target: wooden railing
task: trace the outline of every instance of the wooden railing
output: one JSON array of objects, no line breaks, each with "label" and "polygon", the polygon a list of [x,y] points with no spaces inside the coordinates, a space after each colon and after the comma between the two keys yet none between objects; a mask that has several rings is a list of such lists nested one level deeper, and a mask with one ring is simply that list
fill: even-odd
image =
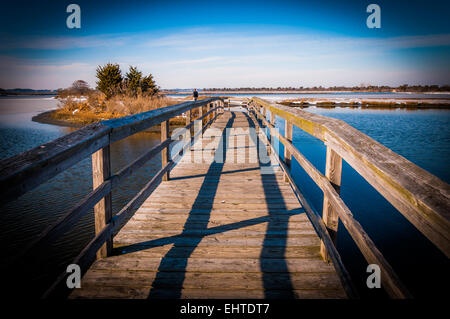
[{"label": "wooden railing", "polygon": [[[275,136],[284,146],[284,161],[278,153],[277,157],[285,173],[285,177],[297,191],[308,215],[322,240],[321,251],[323,257],[332,261],[347,291],[352,291],[351,283],[334,245],[340,219],[369,264],[376,264],[380,267],[382,285],[392,298],[407,298],[412,297],[392,268],[352,214],[339,195],[341,180],[342,158],[351,166],[448,257],[450,256],[450,186],[435,176],[417,166],[341,120],[334,119],[273,103],[257,98],[252,98],[249,103],[249,112],[257,124],[268,127],[270,132],[266,138],[266,144],[274,151],[271,141]],[[322,219],[320,219],[298,190],[290,174],[290,166],[292,155],[324,193]],[[324,142],[327,147],[325,176],[306,159],[306,158],[292,143],[293,125]],[[281,135],[275,128],[276,115],[285,120],[285,136]],[[270,113],[270,120],[266,119]]]},{"label": "wooden railing", "polygon": [[[13,157],[0,161],[0,203],[4,204],[13,200],[43,183],[87,157],[92,155],[93,190],[52,225],[47,228],[24,249],[10,260],[10,267],[21,261],[24,256],[38,252],[41,247],[48,245],[71,229],[78,220],[93,208],[95,216],[95,236],[72,263],[80,266],[83,274],[96,258],[108,257],[112,248],[113,234],[117,233],[124,221],[131,217],[162,180],[168,180],[170,171],[183,152],[214,120],[224,108],[224,98],[215,97],[192,102],[187,102],[138,114],[92,124],[55,140]],[[112,175],[110,160],[110,144],[161,123],[161,142],[116,173]],[[162,167],[137,195],[116,214],[112,215],[111,193],[121,182],[158,153],[162,155]],[[182,114],[186,113],[186,128],[190,132],[195,123],[194,133],[184,145],[179,153],[172,159],[169,155],[169,147],[174,141],[169,136],[169,119]],[[68,275],[64,272],[43,296],[47,297],[58,291],[63,295],[68,292],[64,279]],[[192,122],[192,112],[198,108],[197,121]]]}]

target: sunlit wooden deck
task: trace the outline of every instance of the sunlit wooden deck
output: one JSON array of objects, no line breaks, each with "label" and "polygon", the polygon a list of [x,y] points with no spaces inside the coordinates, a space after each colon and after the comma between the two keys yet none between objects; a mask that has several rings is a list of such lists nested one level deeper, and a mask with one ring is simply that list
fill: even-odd
[{"label": "sunlit wooden deck", "polygon": [[[450,257],[450,185],[342,121],[256,98],[214,96],[91,124],[71,133],[12,157],[0,161],[0,204],[9,203],[85,159],[91,157],[93,189],[8,260],[5,268],[22,275],[13,277],[18,288],[30,282],[16,283],[28,269],[28,259],[41,258],[43,250],[72,230],[81,218],[93,212],[95,235],[47,289],[43,289],[42,298],[210,298],[359,298],[359,293],[336,247],[338,225],[342,225],[368,264],[378,264],[381,286],[390,298],[407,299],[413,296],[340,196],[342,169],[344,161],[377,191],[420,232],[446,256]],[[111,144],[160,124],[161,141],[114,173],[111,164]],[[156,156],[161,156],[161,168],[127,204],[113,212],[112,192]],[[294,144],[294,127],[322,141],[326,147],[324,172],[315,167]],[[311,205],[301,191],[306,185],[303,178],[293,178],[299,165],[324,195],[321,212]],[[185,131],[194,129],[194,145],[186,135],[184,142],[169,133],[171,119],[185,113]],[[180,146],[184,149],[183,156],[178,149],[172,157],[168,156],[168,148]],[[74,289],[78,274],[83,274],[82,288]],[[284,124],[284,133],[278,130]]]},{"label": "sunlit wooden deck", "polygon": [[[289,183],[284,180],[283,173],[275,159],[265,165],[255,159],[258,149],[255,138],[249,137],[248,128],[254,124],[246,112],[226,110],[183,157],[170,174],[170,180],[162,182],[115,237],[113,255],[96,261],[83,277],[80,289],[75,289],[69,297],[76,298],[345,298],[346,296],[334,267],[323,260],[320,254],[320,240],[299,202]],[[226,135],[226,128],[243,128]]]}]

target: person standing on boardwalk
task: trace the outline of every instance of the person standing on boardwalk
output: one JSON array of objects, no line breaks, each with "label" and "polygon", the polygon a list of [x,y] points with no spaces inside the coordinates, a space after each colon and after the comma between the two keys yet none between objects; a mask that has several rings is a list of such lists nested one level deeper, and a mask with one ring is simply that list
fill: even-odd
[{"label": "person standing on boardwalk", "polygon": [[195,88],[193,92],[194,101],[197,101],[198,97],[198,92]]}]

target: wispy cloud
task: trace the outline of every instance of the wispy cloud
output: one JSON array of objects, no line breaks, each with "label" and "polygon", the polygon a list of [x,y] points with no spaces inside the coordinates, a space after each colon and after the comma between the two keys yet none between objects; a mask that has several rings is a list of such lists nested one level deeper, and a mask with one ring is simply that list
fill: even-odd
[{"label": "wispy cloud", "polygon": [[446,34],[415,36],[391,37],[386,38],[366,37],[338,37],[325,34],[269,34],[271,35],[245,33],[241,32],[223,32],[219,33],[209,32],[202,33],[186,31],[181,33],[170,35],[147,41],[146,44],[151,47],[160,47],[176,49],[187,51],[194,51],[237,48],[249,48],[253,49],[262,47],[296,48],[301,47],[318,49],[322,48],[333,49],[328,45],[333,45],[333,48],[363,47],[382,47],[383,49],[406,48],[432,47],[439,46],[450,46],[450,34]]},{"label": "wispy cloud", "polygon": [[215,57],[208,57],[196,59],[181,60],[177,60],[163,63],[164,66],[185,65],[200,64],[204,64],[204,63],[222,61],[226,59],[225,57],[221,57],[217,56]]},{"label": "wispy cloud", "polygon": [[122,35],[96,35],[94,36],[70,36],[48,37],[44,37],[32,36],[15,38],[7,37],[2,37],[3,41],[0,42],[0,50],[11,49],[24,49],[47,50],[68,50],[76,48],[114,47],[124,45],[131,40],[130,38]]},{"label": "wispy cloud", "polygon": [[[153,34],[111,34],[77,37],[34,37],[3,41],[0,45],[0,67],[1,73],[0,86],[6,86],[13,79],[8,74],[15,74],[14,79],[17,83],[24,81],[51,88],[62,87],[77,79],[84,79],[95,86],[95,66],[111,61],[119,63],[124,71],[131,65],[136,65],[145,73],[152,73],[162,87],[261,86],[296,85],[330,85],[367,83],[398,84],[432,78],[440,82],[449,71],[449,62],[441,62],[437,68],[409,55],[401,53],[407,49],[450,47],[450,34],[395,37],[367,37],[333,36],[318,33],[270,31],[220,31],[205,28],[184,30],[158,36]],[[22,53],[31,51],[48,50],[58,53],[58,59],[49,57],[45,54],[31,54],[32,58],[22,58],[27,54],[11,55],[11,49],[17,49]]]}]

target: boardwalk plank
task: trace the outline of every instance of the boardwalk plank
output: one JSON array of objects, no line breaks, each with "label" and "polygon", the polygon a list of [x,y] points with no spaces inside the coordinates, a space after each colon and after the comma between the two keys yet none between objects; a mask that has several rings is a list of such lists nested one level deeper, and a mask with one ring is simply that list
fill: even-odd
[{"label": "boardwalk plank", "polygon": [[[268,171],[252,158],[258,147],[248,135],[249,119],[243,111],[225,111],[183,157],[171,172],[171,180],[162,182],[154,192],[145,201],[135,214],[114,238],[114,255],[95,262],[82,279],[82,287],[71,294],[72,298],[346,298],[345,293],[333,266],[323,261],[320,255],[320,241],[290,185],[284,181],[283,172],[274,160],[268,164],[272,170]],[[225,146],[225,163],[214,161],[214,156]],[[223,145],[223,130],[231,127],[241,129],[225,136],[228,142]],[[201,151],[207,157],[201,159]]]}]

